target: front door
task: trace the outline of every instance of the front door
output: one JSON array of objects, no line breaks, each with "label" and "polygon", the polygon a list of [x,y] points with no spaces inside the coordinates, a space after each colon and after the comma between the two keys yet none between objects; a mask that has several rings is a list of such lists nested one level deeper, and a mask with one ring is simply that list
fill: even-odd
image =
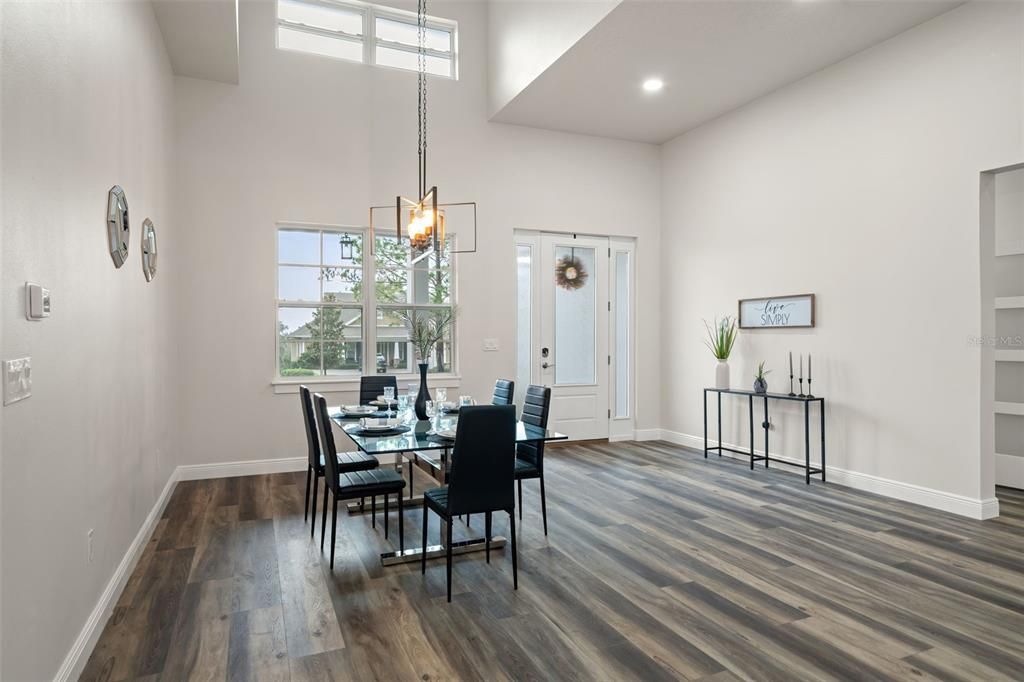
[{"label": "front door", "polygon": [[609,373],[610,359],[608,345],[609,281],[609,240],[605,238],[542,233],[539,240],[538,276],[533,280],[538,283],[539,327],[531,374],[553,390],[549,427],[577,439],[603,439],[609,436]]}]

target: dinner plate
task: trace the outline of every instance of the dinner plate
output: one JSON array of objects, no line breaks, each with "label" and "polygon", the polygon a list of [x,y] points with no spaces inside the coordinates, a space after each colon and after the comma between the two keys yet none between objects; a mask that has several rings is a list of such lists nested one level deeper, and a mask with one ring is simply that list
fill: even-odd
[{"label": "dinner plate", "polygon": [[368,416],[376,412],[375,408],[367,405],[345,405],[340,408],[341,414],[348,416]]},{"label": "dinner plate", "polygon": [[456,436],[456,429],[437,429],[434,431],[434,435],[446,439],[450,440],[454,440]]},{"label": "dinner plate", "polygon": [[379,406],[380,407],[397,406],[398,402],[397,400],[392,400],[389,402],[384,400],[382,396],[376,400],[370,402],[371,405]]},{"label": "dinner plate", "polygon": [[365,431],[387,431],[394,430],[400,423],[396,420],[391,420],[385,419],[373,420],[365,419],[360,421],[360,428]]}]

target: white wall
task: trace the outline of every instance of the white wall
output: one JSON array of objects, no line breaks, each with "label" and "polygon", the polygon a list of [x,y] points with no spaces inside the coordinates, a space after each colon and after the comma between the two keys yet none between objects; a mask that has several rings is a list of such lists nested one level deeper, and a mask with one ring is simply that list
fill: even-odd
[{"label": "white wall", "polygon": [[498,112],[613,10],[623,0],[488,0],[488,59],[489,117]]},{"label": "white wall", "polygon": [[[676,345],[664,350],[663,425],[670,433],[702,435],[700,386],[713,384],[714,363],[701,344],[703,318],[735,313],[738,298],[813,292],[818,296],[818,327],[808,331],[752,331],[741,334],[732,362],[734,386],[749,387],[758,360],[768,361],[770,389],[785,390],[786,351],[814,353],[814,393],[828,397],[828,454],[833,467],[940,492],[934,499],[981,510],[979,501],[993,496],[991,479],[983,486],[979,448],[979,349],[967,340],[980,334],[979,257],[979,172],[1021,160],[1024,5],[1008,3],[966,5],[679,137],[663,148],[663,337]],[[777,405],[773,452],[803,456],[802,421],[791,407]],[[726,441],[747,443],[745,407],[727,399]],[[911,494],[909,487],[886,487],[889,494]],[[853,476],[860,484],[873,485],[871,478]]]},{"label": "white wall", "polygon": [[[150,4],[145,2],[61,3],[6,3],[3,8],[2,123],[3,172],[2,339],[3,357],[33,356],[33,397],[2,409],[3,667],[0,678],[13,681],[52,679],[173,470],[176,403],[171,319],[174,272],[179,266],[170,198],[173,78]],[[116,271],[105,246],[106,191],[116,182],[126,188],[132,231],[129,259]],[[147,216],[157,225],[162,269],[148,285],[141,271],[139,228]],[[52,289],[54,314],[47,321],[29,322],[24,319],[23,282],[36,281]],[[86,533],[95,528],[93,562],[88,562]]]},{"label": "white wall", "polygon": [[[177,205],[183,230],[180,376],[183,388],[183,464],[305,456],[297,396],[275,394],[271,382],[275,369],[275,220],[364,225],[370,205],[393,203],[396,193],[413,194],[416,187],[416,74],[276,50],[274,4],[248,1],[240,6],[241,74],[239,86],[176,78]],[[430,163],[429,179],[449,201],[476,200],[479,205],[479,252],[458,257],[459,355],[463,392],[489,396],[495,378],[515,376],[514,228],[563,230],[638,237],[638,329],[655,329],[658,323],[659,155],[657,147],[487,123],[486,3],[434,2],[429,13],[459,21],[460,81],[430,79],[428,88]],[[657,386],[660,349],[657,334],[642,334],[638,354],[638,386]],[[649,390],[639,394],[639,428],[658,427],[658,410]],[[501,352],[482,352],[483,338],[498,338]]]}]

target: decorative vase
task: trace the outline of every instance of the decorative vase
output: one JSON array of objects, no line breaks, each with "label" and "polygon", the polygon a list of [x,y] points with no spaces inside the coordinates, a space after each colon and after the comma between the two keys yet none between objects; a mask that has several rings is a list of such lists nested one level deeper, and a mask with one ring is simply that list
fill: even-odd
[{"label": "decorative vase", "polygon": [[427,377],[428,363],[419,363],[420,379],[420,385],[418,393],[416,397],[414,406],[416,415],[419,420],[427,420],[426,402],[431,399],[427,384]]},{"label": "decorative vase", "polygon": [[719,389],[730,389],[730,379],[729,366],[727,360],[720,359],[716,367],[715,374],[715,387]]},{"label": "decorative vase", "polygon": [[767,392],[768,387],[765,378],[756,378],[754,384],[753,388],[755,393],[762,394],[768,393]]}]

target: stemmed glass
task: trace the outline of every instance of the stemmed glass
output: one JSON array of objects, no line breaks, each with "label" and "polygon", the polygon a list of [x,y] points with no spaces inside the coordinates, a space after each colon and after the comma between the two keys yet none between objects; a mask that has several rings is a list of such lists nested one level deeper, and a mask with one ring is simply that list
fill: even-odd
[{"label": "stemmed glass", "polygon": [[390,418],[392,410],[391,411],[392,404],[395,398],[395,388],[390,386],[384,388],[384,397],[386,404],[386,415]]}]

